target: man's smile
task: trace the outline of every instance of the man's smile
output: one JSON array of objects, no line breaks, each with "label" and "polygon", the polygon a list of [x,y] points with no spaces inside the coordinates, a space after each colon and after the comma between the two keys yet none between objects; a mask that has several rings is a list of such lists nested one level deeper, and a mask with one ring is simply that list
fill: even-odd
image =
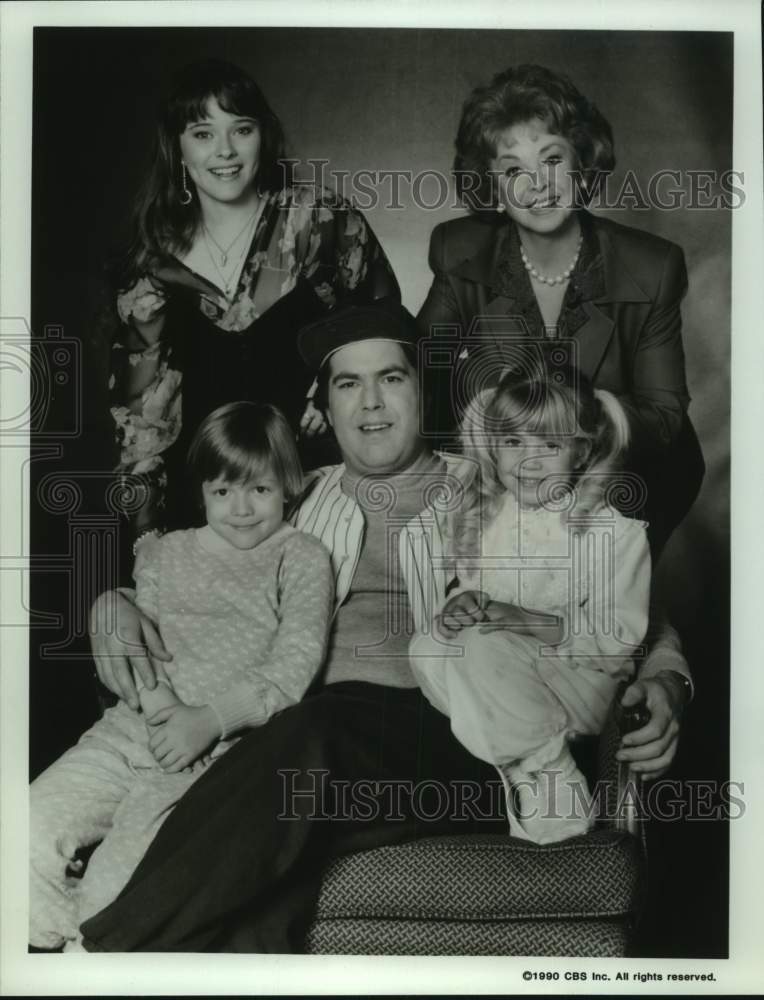
[{"label": "man's smile", "polygon": [[392,422],[369,422],[360,425],[359,429],[364,433],[372,433],[387,430],[393,426]]}]

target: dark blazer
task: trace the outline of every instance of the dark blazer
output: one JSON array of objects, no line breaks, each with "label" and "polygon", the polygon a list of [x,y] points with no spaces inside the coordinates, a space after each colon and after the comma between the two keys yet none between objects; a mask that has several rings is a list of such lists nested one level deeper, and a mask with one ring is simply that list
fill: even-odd
[{"label": "dark blazer", "polygon": [[[599,247],[598,295],[578,302],[578,326],[569,334],[578,367],[599,387],[616,393],[626,408],[632,428],[633,444],[627,464],[648,481],[648,515],[655,521],[669,519],[666,528],[670,531],[685,514],[700,489],[704,468],[698,440],[686,414],[689,401],[682,344],[680,303],[687,289],[687,273],[681,247],[648,233],[582,213],[582,221],[589,243]],[[419,316],[420,328],[433,344],[443,346],[458,341],[458,349],[452,351],[452,385],[447,389],[441,380],[439,394],[451,393],[451,405],[441,398],[440,413],[447,412],[446,424],[459,416],[452,399],[466,390],[455,388],[454,382],[474,386],[468,362],[490,347],[500,356],[509,338],[540,336],[524,325],[518,306],[528,282],[522,269],[506,275],[506,254],[511,225],[503,215],[487,220],[470,216],[440,224],[432,233],[429,262],[435,277]]]}]

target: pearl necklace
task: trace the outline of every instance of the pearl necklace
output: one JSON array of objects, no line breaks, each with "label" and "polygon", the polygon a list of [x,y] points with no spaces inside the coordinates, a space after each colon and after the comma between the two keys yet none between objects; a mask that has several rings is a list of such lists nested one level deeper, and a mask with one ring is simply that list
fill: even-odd
[{"label": "pearl necklace", "polygon": [[560,274],[554,277],[549,277],[540,273],[531,262],[526,255],[522,242],[520,244],[520,252],[524,267],[528,273],[542,283],[552,286],[565,283],[569,278],[575,267],[579,257],[583,241],[583,235],[579,235],[576,252],[568,267]]}]

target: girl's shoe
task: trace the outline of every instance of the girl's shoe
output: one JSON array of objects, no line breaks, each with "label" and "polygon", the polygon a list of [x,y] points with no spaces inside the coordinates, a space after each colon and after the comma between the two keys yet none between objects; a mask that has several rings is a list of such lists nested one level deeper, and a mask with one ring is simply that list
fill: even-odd
[{"label": "girl's shoe", "polygon": [[523,769],[522,764],[501,767],[500,772],[505,780],[505,789],[510,785],[507,800],[510,835],[540,844],[548,844],[587,834],[594,826],[592,800],[586,779],[577,767],[567,745],[557,758],[541,770],[530,772]]}]

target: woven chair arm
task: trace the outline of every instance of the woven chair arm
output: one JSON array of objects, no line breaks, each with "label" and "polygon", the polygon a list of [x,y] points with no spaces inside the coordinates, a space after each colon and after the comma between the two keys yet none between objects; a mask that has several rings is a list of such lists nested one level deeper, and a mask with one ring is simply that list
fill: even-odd
[{"label": "woven chair arm", "polygon": [[625,681],[616,692],[608,718],[599,739],[597,775],[598,787],[602,805],[601,814],[605,821],[605,825],[616,830],[639,836],[641,812],[640,785],[627,764],[618,761],[615,757],[625,733],[641,728],[649,722],[650,714],[644,701],[625,709],[621,704],[622,695],[628,685]]}]

